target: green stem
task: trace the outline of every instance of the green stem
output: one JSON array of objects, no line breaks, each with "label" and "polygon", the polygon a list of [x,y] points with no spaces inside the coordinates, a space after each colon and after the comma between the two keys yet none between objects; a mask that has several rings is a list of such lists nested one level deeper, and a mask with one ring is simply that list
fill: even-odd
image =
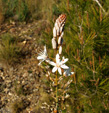
[{"label": "green stem", "polygon": [[58,80],[58,76],[57,78],[58,75],[56,70],[56,109],[57,113],[58,113],[58,81],[57,83]]},{"label": "green stem", "polygon": [[[56,113],[58,113],[58,71],[56,71]],[[58,52],[58,46],[57,44],[56,53],[57,55]],[[56,39],[57,42],[58,38],[58,36]]]}]

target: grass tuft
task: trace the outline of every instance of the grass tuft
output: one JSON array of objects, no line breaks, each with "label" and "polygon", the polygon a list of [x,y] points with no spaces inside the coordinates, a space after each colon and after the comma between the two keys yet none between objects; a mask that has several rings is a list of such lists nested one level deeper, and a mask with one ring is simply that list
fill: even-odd
[{"label": "grass tuft", "polygon": [[17,43],[18,45],[17,38],[14,37],[7,33],[5,35],[4,33],[1,37],[0,50],[0,61],[2,61],[6,63],[11,64],[19,62],[20,56],[21,56],[20,51],[21,53],[21,49],[22,48],[18,47]]}]

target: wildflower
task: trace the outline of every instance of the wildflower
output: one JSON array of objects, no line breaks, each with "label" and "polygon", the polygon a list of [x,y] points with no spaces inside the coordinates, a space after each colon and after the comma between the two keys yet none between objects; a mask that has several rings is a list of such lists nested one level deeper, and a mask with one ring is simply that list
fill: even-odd
[{"label": "wildflower", "polygon": [[60,57],[58,53],[56,56],[56,63],[52,62],[53,61],[49,62],[49,63],[55,67],[52,69],[52,71],[53,73],[57,71],[58,69],[59,74],[62,75],[61,68],[66,69],[70,68],[64,64],[68,61],[68,58],[64,59],[65,60],[60,61]]},{"label": "wildflower", "polygon": [[70,76],[74,74],[74,72],[72,72],[71,73],[70,68],[66,69],[65,68],[63,75],[66,76]]},{"label": "wildflower", "polygon": [[38,57],[36,58],[41,61],[40,62],[38,65],[39,65],[44,61],[48,61],[47,56],[48,58],[47,49],[46,51],[46,46],[44,46],[44,51],[40,52]]}]

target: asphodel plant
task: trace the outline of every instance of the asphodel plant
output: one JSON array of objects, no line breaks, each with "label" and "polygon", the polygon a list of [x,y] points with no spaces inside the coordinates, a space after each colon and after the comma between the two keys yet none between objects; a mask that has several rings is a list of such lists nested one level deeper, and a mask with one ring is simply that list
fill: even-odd
[{"label": "asphodel plant", "polygon": [[[62,80],[62,76],[69,76],[75,73],[73,72],[71,72],[69,67],[66,65],[65,64],[68,60],[68,58],[63,57],[65,56],[61,57],[62,51],[63,42],[64,28],[66,19],[66,15],[65,14],[61,14],[56,20],[55,25],[54,23],[53,33],[53,37],[51,43],[52,41],[52,47],[55,52],[56,50],[55,54],[55,58],[54,59],[56,60],[52,61],[49,57],[47,53],[46,45],[45,47],[44,45],[44,50],[40,52],[37,58],[39,60],[40,60],[39,64],[37,65],[42,65],[40,64],[44,61],[50,65],[54,66],[53,67],[52,71],[47,74],[47,77],[53,74],[50,73],[56,74],[55,75],[55,79],[54,84],[56,85],[54,85],[56,89],[55,92],[55,98],[56,96],[55,101],[56,105],[55,106],[54,112],[57,113],[59,112],[58,105],[59,107],[59,101],[58,103],[59,99],[58,90],[58,86],[61,80]],[[71,82],[72,81],[67,81],[69,82],[65,84],[65,87],[67,87]],[[50,77],[50,80],[53,81],[52,77]],[[64,95],[65,90],[63,93]]]}]

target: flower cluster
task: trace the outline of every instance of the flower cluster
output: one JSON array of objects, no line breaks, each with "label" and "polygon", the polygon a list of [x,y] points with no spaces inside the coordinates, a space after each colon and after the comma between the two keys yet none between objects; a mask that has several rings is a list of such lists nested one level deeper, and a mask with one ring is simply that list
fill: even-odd
[{"label": "flower cluster", "polygon": [[52,69],[52,71],[53,73],[57,71],[58,69],[59,74],[62,75],[62,71],[60,70],[64,69],[64,71],[63,75],[65,76],[69,76],[73,74],[74,74],[74,72],[70,72],[70,68],[64,64],[68,61],[68,58],[64,58],[63,56],[61,61],[60,59],[60,55],[58,54],[56,54],[56,62],[51,61],[48,57],[47,50],[46,51],[46,46],[44,46],[44,51],[42,51],[40,52],[38,57],[36,58],[41,61],[40,62],[38,65],[39,65],[44,61],[45,61],[51,65],[55,67]]},{"label": "flower cluster", "polygon": [[52,44],[53,49],[58,49],[59,47],[59,54],[63,53],[62,52],[63,36],[64,34],[64,27],[66,19],[66,15],[65,14],[61,14],[56,21],[53,29],[53,33]]},{"label": "flower cluster", "polygon": [[[46,46],[44,46],[44,50],[40,52],[37,58],[39,60],[40,60],[39,64],[37,65],[39,65],[44,61],[50,65],[52,65],[53,66],[52,71],[52,73],[55,73],[55,80],[53,76],[49,76],[52,74],[48,71],[48,73],[46,75],[49,80],[52,81],[51,88],[52,92],[53,91],[52,86],[55,86],[56,88],[55,94],[56,93],[54,98],[56,99],[56,105],[54,111],[56,113],[58,113],[58,105],[59,107],[58,102],[59,98],[63,100],[62,101],[69,97],[70,97],[70,95],[66,93],[68,88],[72,81],[73,80],[70,80],[65,84],[59,87],[58,83],[59,84],[61,84],[61,83],[63,80],[64,76],[69,76],[74,74],[75,73],[70,71],[70,67],[69,67],[65,64],[68,60],[68,58],[63,57],[62,58],[60,54],[62,54],[62,46],[63,42],[64,28],[65,23],[66,19],[66,15],[65,14],[61,14],[56,21],[53,29],[52,47],[56,50],[56,55],[54,60],[53,58],[53,62],[49,57],[47,51]],[[58,88],[59,90],[63,89],[64,88],[63,94],[59,96],[58,95]],[[59,77],[58,74],[58,73],[61,75],[64,75]]]},{"label": "flower cluster", "polygon": [[47,53],[46,46],[44,46],[44,51],[42,51],[40,52],[38,57],[36,58],[41,61],[40,62],[38,65],[40,65],[43,61],[47,61],[48,54]]},{"label": "flower cluster", "polygon": [[59,74],[62,75],[62,69],[64,70],[63,75],[65,76],[69,76],[73,74],[74,74],[74,72],[70,72],[70,68],[64,64],[68,61],[68,58],[64,58],[63,56],[61,61],[60,59],[60,55],[62,52],[62,46],[63,40],[64,28],[66,17],[66,15],[65,14],[61,14],[56,21],[53,29],[53,33],[52,44],[53,49],[55,49],[60,52],[56,54],[56,62],[51,61],[48,56],[46,46],[44,46],[44,51],[42,51],[40,52],[38,57],[36,58],[41,61],[40,62],[38,65],[39,65],[44,61],[48,63],[53,66],[54,66],[52,70],[53,74],[54,73],[58,70]]}]

